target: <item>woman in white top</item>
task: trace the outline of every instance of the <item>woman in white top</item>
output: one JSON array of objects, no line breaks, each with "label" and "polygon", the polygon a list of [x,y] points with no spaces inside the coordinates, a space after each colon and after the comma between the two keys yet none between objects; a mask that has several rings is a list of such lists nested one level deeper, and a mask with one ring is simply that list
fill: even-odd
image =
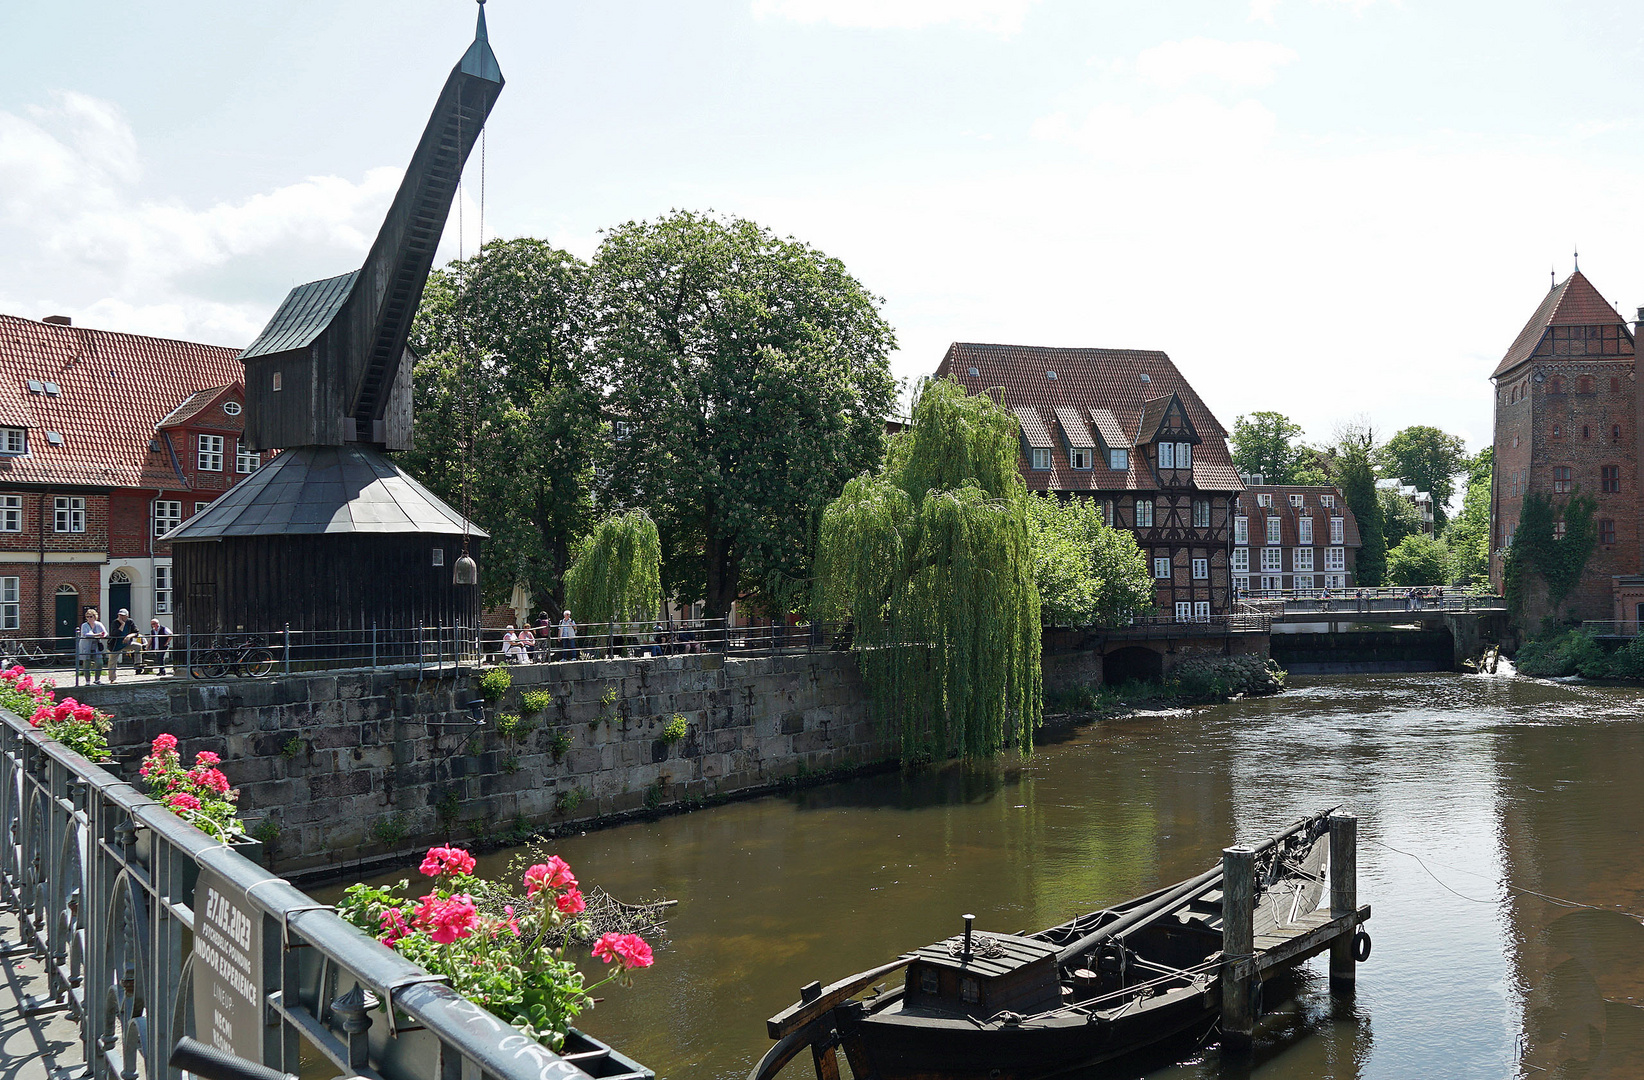
[{"label": "woman in white top", "polygon": [[102,681],[102,670],[107,629],[98,619],[98,613],[95,608],[87,607],[84,613],[84,618],[79,630],[77,644],[77,675],[99,683]]},{"label": "woman in white top", "polygon": [[503,639],[503,655],[506,661],[516,663],[523,662],[525,650],[521,645],[519,636],[513,624],[508,624]]}]

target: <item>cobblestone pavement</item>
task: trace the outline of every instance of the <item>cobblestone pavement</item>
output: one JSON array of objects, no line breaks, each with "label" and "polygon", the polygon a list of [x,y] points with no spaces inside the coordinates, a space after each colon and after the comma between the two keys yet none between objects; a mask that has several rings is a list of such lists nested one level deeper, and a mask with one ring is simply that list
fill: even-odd
[{"label": "cobblestone pavement", "polygon": [[[0,1080],[63,1080],[84,1074],[78,1025],[68,1019],[64,1009],[25,1016],[22,1004],[28,999],[47,994],[47,981],[42,962],[29,953],[0,958],[0,972],[4,978],[4,985],[0,987]],[[0,911],[0,950],[19,941],[17,915],[10,911]]]}]

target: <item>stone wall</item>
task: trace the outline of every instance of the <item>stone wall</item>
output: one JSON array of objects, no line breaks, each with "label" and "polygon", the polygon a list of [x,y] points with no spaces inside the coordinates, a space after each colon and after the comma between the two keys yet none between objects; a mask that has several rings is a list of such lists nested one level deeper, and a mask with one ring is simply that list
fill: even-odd
[{"label": "stone wall", "polygon": [[[1251,656],[1266,659],[1269,648],[1269,635],[1265,633],[1194,634],[1194,624],[1185,624],[1183,636],[1174,637],[1130,635],[1123,631],[1088,631],[1053,629],[1045,631],[1042,667],[1044,688],[1049,693],[1102,685],[1109,675],[1104,657],[1125,650],[1146,650],[1156,655],[1156,662],[1146,677],[1163,678],[1185,661],[1208,656]],[[1149,627],[1147,633],[1158,633],[1157,627]]]},{"label": "stone wall", "polygon": [[[513,686],[476,729],[466,705],[478,697],[475,678],[418,679],[415,672],[352,672],[197,683],[174,681],[89,686],[71,692],[117,718],[111,742],[130,776],[154,735],[168,731],[180,738],[186,762],[200,749],[219,752],[229,777],[240,787],[247,820],[262,819],[279,872],[317,872],[449,840],[475,840],[774,786],[796,776],[864,766],[894,758],[895,746],[874,725],[853,657],[841,653],[727,660],[716,654],[560,663],[512,668]],[[550,705],[534,715],[523,712],[523,692],[548,693]],[[674,716],[684,717],[685,735],[673,742],[662,734]],[[499,716],[522,718],[513,734],[499,731]]]}]

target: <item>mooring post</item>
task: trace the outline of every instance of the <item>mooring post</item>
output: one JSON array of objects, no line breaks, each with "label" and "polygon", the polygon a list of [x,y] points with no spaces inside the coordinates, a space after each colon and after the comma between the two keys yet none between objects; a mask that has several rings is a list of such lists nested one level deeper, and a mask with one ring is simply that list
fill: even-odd
[{"label": "mooring post", "polygon": [[[1357,911],[1356,868],[1356,842],[1357,820],[1354,814],[1333,814],[1329,820],[1330,844],[1329,859],[1330,904],[1333,920]],[[1329,968],[1332,989],[1351,991],[1354,985],[1356,964],[1353,954],[1353,934],[1347,933],[1337,937],[1331,944]]]},{"label": "mooring post", "polygon": [[1223,959],[1221,1029],[1225,1040],[1231,1046],[1247,1046],[1252,1039],[1254,1026],[1253,982],[1257,977],[1252,960],[1254,949],[1255,856],[1252,848],[1240,846],[1224,849],[1222,888]]}]

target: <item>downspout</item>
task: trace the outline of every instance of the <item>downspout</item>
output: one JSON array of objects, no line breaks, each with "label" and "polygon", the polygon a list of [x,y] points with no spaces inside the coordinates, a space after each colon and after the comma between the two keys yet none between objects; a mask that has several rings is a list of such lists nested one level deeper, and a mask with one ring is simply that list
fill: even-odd
[{"label": "downspout", "polygon": [[[46,505],[50,488],[43,488],[39,498],[38,531],[37,594],[37,630],[43,631],[45,626],[44,617],[45,604],[44,599],[44,570],[46,551],[45,526]],[[52,628],[55,635],[55,624]]]}]

